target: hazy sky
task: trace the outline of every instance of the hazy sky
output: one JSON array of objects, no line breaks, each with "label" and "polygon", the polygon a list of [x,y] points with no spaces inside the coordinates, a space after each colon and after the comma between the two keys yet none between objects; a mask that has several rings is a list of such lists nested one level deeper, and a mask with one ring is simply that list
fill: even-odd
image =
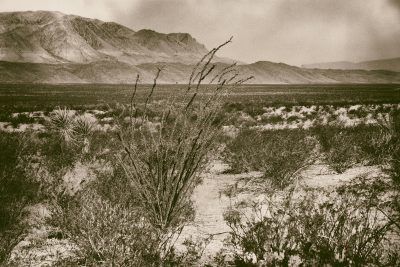
[{"label": "hazy sky", "polygon": [[233,36],[235,41],[218,54],[250,63],[259,60],[267,60],[299,65],[305,63],[346,60],[357,61],[400,56],[400,0],[0,0],[0,11],[35,10],[57,10],[65,13],[118,22],[136,30],[147,28],[166,33],[173,32],[188,32],[209,49]]}]

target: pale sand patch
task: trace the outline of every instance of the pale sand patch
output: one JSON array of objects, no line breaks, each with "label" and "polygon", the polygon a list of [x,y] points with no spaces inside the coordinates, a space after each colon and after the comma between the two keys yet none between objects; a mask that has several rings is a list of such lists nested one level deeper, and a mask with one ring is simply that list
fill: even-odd
[{"label": "pale sand patch", "polygon": [[48,238],[50,232],[54,230],[51,226],[47,225],[46,221],[51,215],[49,208],[46,204],[37,204],[26,208],[26,216],[24,220],[30,228],[25,235],[23,240],[14,247],[11,253],[10,262],[17,265],[15,266],[54,266],[60,260],[69,257],[73,257],[75,248],[73,244],[68,239],[62,239]]},{"label": "pale sand patch", "polygon": [[70,195],[74,195],[77,191],[81,189],[83,184],[88,182],[93,179],[95,179],[95,175],[92,170],[90,166],[77,162],[74,167],[66,173],[63,177],[63,181],[66,193]]},{"label": "pale sand patch", "polygon": [[312,188],[323,188],[336,187],[348,182],[358,177],[362,176],[366,178],[371,178],[378,177],[384,175],[381,170],[380,166],[359,166],[348,169],[344,172],[340,174],[330,170],[328,166],[323,164],[318,165],[312,165],[301,174],[303,178],[301,182],[302,184]]},{"label": "pale sand patch", "polygon": [[223,172],[230,168],[229,166],[220,160],[215,160],[208,169],[208,172],[203,174],[203,182],[196,188],[192,197],[196,213],[194,222],[185,227],[177,243],[178,250],[181,246],[179,244],[187,238],[200,239],[210,237],[210,235],[214,236],[204,251],[204,257],[208,258],[223,248],[223,241],[227,236],[227,232],[230,230],[223,219],[223,215],[226,209],[230,206],[231,202],[228,197],[220,192],[227,187],[233,185],[239,180],[243,178],[250,177],[257,174],[256,172],[239,174],[224,174]]},{"label": "pale sand patch", "polygon": [[0,131],[11,133],[14,132],[24,132],[28,130],[35,131],[39,131],[43,132],[45,129],[45,127],[41,124],[37,123],[27,124],[18,124],[18,126],[17,127],[13,127],[11,123],[5,122],[0,122]]}]

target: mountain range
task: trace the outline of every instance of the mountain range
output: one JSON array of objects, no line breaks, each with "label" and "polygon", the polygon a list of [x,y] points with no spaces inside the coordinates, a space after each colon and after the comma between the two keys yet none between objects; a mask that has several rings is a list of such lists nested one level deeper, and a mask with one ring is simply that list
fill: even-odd
[{"label": "mountain range", "polygon": [[388,70],[398,72],[400,72],[400,57],[396,58],[384,59],[359,62],[356,63],[347,61],[330,62],[322,63],[318,63],[302,65],[302,67],[307,68],[330,69],[341,69],[350,70],[354,69],[373,70]]},{"label": "mountain range", "polygon": [[[140,74],[142,83],[151,83],[158,66],[164,66],[165,70],[160,77],[159,82],[164,83],[186,83],[194,64],[208,51],[206,47],[200,43],[188,33],[172,33],[166,34],[147,29],[136,31],[114,22],[109,22],[56,12],[44,11],[28,11],[24,12],[10,12],[0,13],[0,82],[51,83],[130,83],[134,82],[136,74]],[[371,63],[367,64],[369,68],[348,67],[334,70],[326,68],[327,65],[308,65],[304,67],[296,67],[285,64],[266,61],[260,61],[250,64],[239,64],[238,69],[243,76],[254,75],[253,83],[265,84],[314,83],[400,83],[400,73],[398,68],[386,68],[378,67],[376,71],[374,66],[399,66],[395,64]],[[224,58],[215,58],[215,64],[222,69],[234,60]]]}]

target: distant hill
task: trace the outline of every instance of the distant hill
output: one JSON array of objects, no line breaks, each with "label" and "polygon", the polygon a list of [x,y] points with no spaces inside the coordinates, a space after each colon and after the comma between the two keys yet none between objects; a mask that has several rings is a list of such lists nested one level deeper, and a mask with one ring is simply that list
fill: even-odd
[{"label": "distant hill", "polygon": [[336,62],[319,63],[303,65],[302,67],[308,68],[331,69],[342,69],[347,70],[352,69],[375,70],[386,70],[400,72],[400,57],[396,58],[378,60],[366,61],[356,63],[344,61]]},{"label": "distant hill", "polygon": [[[101,61],[87,64],[75,64],[77,63],[61,64],[25,63],[17,62],[0,62],[0,81],[13,83],[17,82],[36,83],[135,83],[136,74],[140,74],[142,83],[152,83],[157,67],[163,65],[165,69],[160,76],[159,83],[167,83],[171,84],[180,83],[186,83],[191,71],[193,65],[180,63],[148,63],[133,65],[122,62]],[[296,67],[280,63],[264,62],[258,62],[251,64],[238,66],[240,73],[244,76],[254,75],[255,77],[250,83],[267,84],[300,84],[323,83],[400,83],[400,72],[396,72],[375,70],[371,71],[361,70],[332,70],[308,69]],[[220,69],[228,65],[223,63],[219,63],[217,69]]]},{"label": "distant hill", "polygon": [[[108,22],[55,12],[44,11],[0,13],[0,82],[55,83],[134,83],[136,74],[140,74],[142,83],[148,83],[152,82],[157,67],[162,65],[166,67],[159,80],[160,83],[186,83],[194,64],[208,51],[204,45],[198,42],[189,33],[175,33],[165,34],[146,29],[135,31],[122,25],[112,22]],[[400,72],[396,72],[384,70],[331,70],[320,67],[320,69],[301,68],[285,64],[265,61],[260,61],[255,63],[238,65],[239,71],[245,76],[255,75],[254,83],[276,84],[305,83],[400,83]],[[388,60],[365,63],[371,69],[384,66],[396,69],[399,59],[393,59],[393,63]],[[215,58],[217,69],[225,67],[232,60],[220,58]],[[342,62],[342,67],[353,63]]]}]

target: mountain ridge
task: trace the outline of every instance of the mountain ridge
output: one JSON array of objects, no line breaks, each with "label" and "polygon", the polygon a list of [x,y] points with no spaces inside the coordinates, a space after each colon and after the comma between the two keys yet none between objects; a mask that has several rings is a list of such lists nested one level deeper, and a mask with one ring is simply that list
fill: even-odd
[{"label": "mountain ridge", "polygon": [[[152,83],[158,67],[164,66],[164,70],[159,77],[158,82],[166,84],[185,84],[194,65],[186,64],[177,62],[163,63],[145,63],[137,65],[132,65],[122,62],[99,61],[94,63],[82,64],[71,63],[67,64],[54,64],[32,63],[10,62],[0,61],[0,82],[11,83],[23,82],[24,83],[105,83],[114,84],[135,83],[136,75],[139,74],[141,83]],[[396,72],[377,70],[368,71],[364,70],[333,70],[305,69],[280,63],[260,61],[252,64],[236,66],[243,77],[254,75],[256,77],[248,83],[257,84],[322,84],[345,83],[400,83],[400,73]],[[227,66],[227,63],[217,63],[216,72]]]},{"label": "mountain ridge", "polygon": [[204,45],[199,43],[189,33],[172,33],[166,34],[144,29],[136,31],[114,22],[105,22],[100,20],[86,18],[74,15],[67,15],[60,12],[44,11],[26,11],[24,12],[14,12],[0,13],[0,60],[14,62],[47,63],[55,64],[64,63],[91,63],[96,61],[113,60],[134,64],[165,61],[169,62],[178,60],[187,63],[193,63],[208,51]]},{"label": "mountain ridge", "polygon": [[[208,51],[206,47],[200,43],[188,33],[159,33],[153,30],[145,29],[135,31],[127,27],[114,22],[108,22],[50,11],[0,12],[0,82],[55,83],[134,83],[136,74],[139,74],[143,83],[152,83],[157,67],[162,65],[166,67],[159,80],[160,83],[186,83],[194,64]],[[400,83],[400,72],[387,71],[314,69],[297,67],[282,63],[276,63],[268,61],[259,61],[249,64],[237,64],[238,71],[244,76],[255,76],[251,83],[282,84],[297,83],[301,84],[322,83]],[[215,58],[213,63],[217,65],[216,70],[226,67],[232,60],[220,58]]]},{"label": "mountain ridge", "polygon": [[388,70],[393,71],[400,72],[400,57],[394,57],[396,58],[379,59],[357,62],[344,61],[326,62],[307,64],[302,65],[302,67],[307,68],[332,69],[340,69],[353,70],[357,69],[370,70]]}]

